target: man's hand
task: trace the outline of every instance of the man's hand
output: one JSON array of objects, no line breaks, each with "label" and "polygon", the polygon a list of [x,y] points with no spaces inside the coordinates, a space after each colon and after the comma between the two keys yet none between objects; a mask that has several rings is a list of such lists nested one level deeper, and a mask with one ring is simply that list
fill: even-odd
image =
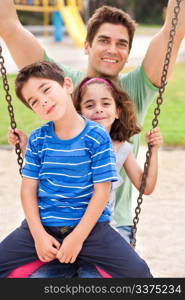
[{"label": "man's hand", "polygon": [[73,233],[70,233],[63,241],[61,246],[56,256],[57,259],[62,263],[74,263],[78,255],[81,250],[83,245],[83,241],[81,241],[79,236]]}]

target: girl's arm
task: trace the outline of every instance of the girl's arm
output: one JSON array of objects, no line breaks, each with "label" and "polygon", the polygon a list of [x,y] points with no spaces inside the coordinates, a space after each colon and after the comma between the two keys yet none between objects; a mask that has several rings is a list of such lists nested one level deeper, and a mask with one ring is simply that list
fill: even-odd
[{"label": "girl's arm", "polygon": [[65,238],[59,251],[58,252],[57,257],[61,263],[73,263],[76,259],[76,258],[80,251],[83,245],[83,243],[86,239],[97,222],[104,209],[109,198],[110,193],[110,189],[111,183],[109,182],[99,183],[94,185],[94,192],[92,197],[82,218],[79,223],[71,233]]},{"label": "girl's arm", "polygon": [[46,261],[50,261],[56,258],[57,250],[60,246],[60,243],[53,237],[46,232],[41,222],[39,214],[38,203],[37,198],[38,180],[23,177],[21,187],[21,198],[22,204],[26,219],[28,223],[29,228],[35,243],[35,247],[37,252],[37,254],[40,260],[46,262]]},{"label": "girl's arm", "polygon": [[[144,193],[146,195],[148,195],[152,193],[155,187],[157,179],[158,171],[158,150],[162,143],[162,136],[161,136],[159,128],[155,128],[146,134],[146,139],[147,143],[151,145],[153,147],[151,148],[152,154],[146,183],[146,187]],[[143,173],[143,171],[140,167],[132,152],[130,152],[124,164],[124,167],[127,174],[129,178],[136,188],[139,190]]]}]

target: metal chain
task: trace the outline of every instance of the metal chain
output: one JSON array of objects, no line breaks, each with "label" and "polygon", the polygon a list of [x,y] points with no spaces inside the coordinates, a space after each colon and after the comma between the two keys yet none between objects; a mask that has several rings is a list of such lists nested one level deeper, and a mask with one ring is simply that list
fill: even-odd
[{"label": "metal chain", "polygon": [[[154,117],[152,121],[152,128],[153,128],[157,127],[159,120],[158,122],[158,117],[160,114],[160,107],[163,102],[163,94],[165,90],[167,75],[168,70],[172,51],[174,40],[175,35],[176,31],[176,27],[178,22],[178,18],[180,10],[180,5],[182,1],[183,0],[176,0],[177,3],[174,9],[174,16],[172,19],[172,26],[169,35],[169,39],[167,47],[167,51],[164,62],[161,79],[161,85],[159,88],[159,94],[156,100],[156,104],[157,104],[156,108],[154,110]],[[152,146],[148,145],[148,149],[146,153],[146,160],[144,166],[144,170],[139,191],[139,195],[137,201],[137,206],[135,210],[135,216],[133,220],[132,235],[131,242],[131,246],[135,248],[136,244],[136,239],[137,225],[139,221],[139,215],[141,211],[141,205],[143,201],[143,196],[146,185],[146,182],[152,153],[151,152],[151,147]]]},{"label": "metal chain", "polygon": [[[4,59],[2,55],[2,48],[0,44],[0,71],[2,76],[4,91],[5,89],[5,98],[7,102],[8,106],[8,110],[10,118],[10,122],[11,128],[14,130],[16,128],[16,124],[14,115],[14,111],[11,101],[12,103],[12,98],[9,92],[9,84],[8,82],[6,69],[4,65]],[[20,168],[19,169],[20,175],[23,163],[23,159],[21,155],[21,150],[20,145],[18,142],[15,147],[15,151],[18,157],[17,160],[18,163]]]}]

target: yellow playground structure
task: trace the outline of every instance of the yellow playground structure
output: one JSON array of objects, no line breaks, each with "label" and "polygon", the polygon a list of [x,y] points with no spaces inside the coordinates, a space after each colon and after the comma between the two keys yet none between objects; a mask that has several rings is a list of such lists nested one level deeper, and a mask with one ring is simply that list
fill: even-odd
[{"label": "yellow playground structure", "polygon": [[[43,13],[44,17],[44,25],[46,28],[49,23],[49,14],[54,14],[54,20],[55,24],[59,24],[58,19],[60,17],[62,22],[66,27],[68,33],[74,41],[77,47],[83,47],[84,42],[86,35],[86,27],[79,12],[83,10],[83,0],[14,0],[17,11],[18,10],[34,12],[39,12]],[[58,26],[60,25],[55,25]]]}]

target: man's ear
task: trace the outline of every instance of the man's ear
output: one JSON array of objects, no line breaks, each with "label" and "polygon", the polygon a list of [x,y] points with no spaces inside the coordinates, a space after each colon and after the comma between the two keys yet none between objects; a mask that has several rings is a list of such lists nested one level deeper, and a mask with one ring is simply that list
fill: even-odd
[{"label": "man's ear", "polygon": [[70,94],[74,93],[73,92],[74,87],[73,89],[73,83],[71,79],[72,78],[66,77],[64,79],[64,86],[65,86],[68,93]]},{"label": "man's ear", "polygon": [[85,41],[84,46],[84,54],[87,55],[89,54],[89,48],[90,46],[88,41]]}]

